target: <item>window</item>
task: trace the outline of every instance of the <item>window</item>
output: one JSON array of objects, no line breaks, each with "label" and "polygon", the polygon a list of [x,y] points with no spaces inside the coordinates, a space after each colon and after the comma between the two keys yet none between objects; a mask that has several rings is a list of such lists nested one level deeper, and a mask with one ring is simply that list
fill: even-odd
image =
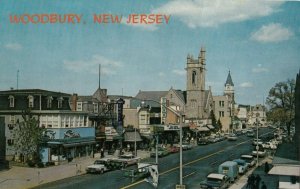
[{"label": "window", "polygon": [[63,98],[64,97],[59,97],[58,100],[58,108],[62,108]]},{"label": "window", "polygon": [[219,101],[219,105],[220,107],[224,107],[224,101]]},{"label": "window", "polygon": [[10,118],[10,122],[11,124],[15,124],[15,115],[11,115]]},{"label": "window", "polygon": [[34,97],[31,95],[29,95],[28,98],[28,107],[30,108],[34,107]]},{"label": "window", "polygon": [[93,103],[94,111],[94,113],[98,113],[98,103]]},{"label": "window", "polygon": [[196,108],[197,106],[197,101],[194,99],[192,99],[191,102],[191,106],[192,108]]},{"label": "window", "polygon": [[8,98],[9,100],[9,107],[12,107],[10,108],[14,107],[14,98],[11,94]]},{"label": "window", "polygon": [[52,103],[53,97],[51,96],[50,95],[47,99],[47,108],[51,108],[52,107]]},{"label": "window", "polygon": [[196,85],[196,78],[197,74],[196,71],[193,71],[192,74],[192,84]]},{"label": "window", "polygon": [[224,117],[224,111],[219,111],[219,117]]},{"label": "window", "polygon": [[77,102],[77,111],[82,111],[82,102]]},{"label": "window", "polygon": [[14,144],[14,140],[12,139],[8,139],[7,142],[8,146],[12,146]]}]

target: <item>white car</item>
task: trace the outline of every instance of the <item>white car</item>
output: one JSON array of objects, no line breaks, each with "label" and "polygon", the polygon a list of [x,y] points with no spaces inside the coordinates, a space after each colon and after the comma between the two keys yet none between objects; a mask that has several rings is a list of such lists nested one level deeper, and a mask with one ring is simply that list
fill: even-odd
[{"label": "white car", "polygon": [[254,139],[252,143],[252,144],[256,146],[257,145],[262,145],[263,143],[261,139]]},{"label": "white car", "polygon": [[115,158],[110,160],[112,161],[121,162],[123,163],[123,167],[127,167],[127,166],[136,164],[142,159],[139,157],[137,157],[131,154],[126,154],[119,156],[119,158]]},{"label": "white car", "polygon": [[101,173],[101,174],[109,170],[107,167],[107,160],[103,160],[99,159],[101,160],[97,160],[94,162],[95,163],[86,167],[86,172],[89,173]]},{"label": "white car", "polygon": [[251,155],[241,155],[240,159],[242,159],[246,161],[246,163],[250,166],[248,167],[253,167],[256,163],[255,158]]},{"label": "white car", "polygon": [[256,149],[257,145],[255,148],[252,152],[252,155],[256,157],[258,154],[258,157],[265,157],[266,155],[266,150],[261,146],[263,145],[258,145],[258,150]]},{"label": "white car", "polygon": [[204,181],[200,182],[200,188],[203,189],[211,189],[209,188],[218,189],[224,189],[229,187],[229,179],[226,175],[222,174],[214,173],[210,173]]}]

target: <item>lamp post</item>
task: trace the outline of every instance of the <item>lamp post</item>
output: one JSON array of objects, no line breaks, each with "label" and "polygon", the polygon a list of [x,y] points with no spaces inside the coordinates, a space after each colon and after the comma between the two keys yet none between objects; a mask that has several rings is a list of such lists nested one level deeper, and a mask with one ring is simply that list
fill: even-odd
[{"label": "lamp post", "polygon": [[259,148],[258,143],[258,120],[256,117],[256,153],[257,167],[259,162],[258,157],[258,152]]},{"label": "lamp post", "polygon": [[[179,151],[180,153],[180,163],[179,167],[180,171],[180,188],[185,188],[183,184],[183,161],[182,144],[182,140],[183,136],[182,131],[183,124],[185,121],[185,116],[181,111],[180,113],[165,105],[160,102],[151,99],[147,99],[147,101],[151,101],[157,103],[166,108],[179,117],[180,121],[179,137],[180,137],[179,143],[180,147]],[[158,163],[158,152],[157,148],[158,140],[158,136],[156,136],[156,163]],[[144,101],[141,103],[144,104]]]},{"label": "lamp post", "polygon": [[136,127],[135,129],[135,140],[134,151],[134,155],[137,156],[137,150],[136,137]]}]

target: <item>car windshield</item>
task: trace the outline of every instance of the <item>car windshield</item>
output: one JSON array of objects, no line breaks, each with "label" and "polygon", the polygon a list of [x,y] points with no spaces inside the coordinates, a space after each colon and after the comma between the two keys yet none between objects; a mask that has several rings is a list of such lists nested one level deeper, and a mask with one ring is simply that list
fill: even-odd
[{"label": "car windshield", "polygon": [[98,160],[93,163],[95,164],[105,164],[105,161],[102,161]]}]

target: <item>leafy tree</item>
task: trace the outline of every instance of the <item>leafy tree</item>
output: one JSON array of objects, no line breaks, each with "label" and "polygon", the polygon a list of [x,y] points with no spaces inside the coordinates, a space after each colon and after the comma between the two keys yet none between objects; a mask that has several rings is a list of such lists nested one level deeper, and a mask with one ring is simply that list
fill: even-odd
[{"label": "leafy tree", "polygon": [[14,143],[14,148],[18,154],[22,154],[24,158],[20,160],[25,161],[29,159],[29,157],[36,158],[40,159],[39,158],[38,145],[42,142],[43,138],[43,134],[45,130],[45,128],[39,127],[39,120],[34,117],[32,115],[30,110],[24,110],[22,114],[23,121],[18,124],[13,133],[15,142]]},{"label": "leafy tree", "polygon": [[287,81],[276,83],[275,86],[270,89],[268,97],[266,102],[269,107],[269,110],[267,114],[268,120],[272,121],[274,123],[278,123],[287,127],[288,135],[290,135],[290,128],[294,120],[295,114],[295,80],[291,79],[288,79]]},{"label": "leafy tree", "polygon": [[214,112],[212,109],[210,112],[210,118],[212,121],[212,125],[216,128],[214,129],[219,130],[219,128],[217,124],[216,118],[215,117]]},{"label": "leafy tree", "polygon": [[217,122],[218,127],[221,131],[222,129],[222,124],[220,120],[220,118]]}]

